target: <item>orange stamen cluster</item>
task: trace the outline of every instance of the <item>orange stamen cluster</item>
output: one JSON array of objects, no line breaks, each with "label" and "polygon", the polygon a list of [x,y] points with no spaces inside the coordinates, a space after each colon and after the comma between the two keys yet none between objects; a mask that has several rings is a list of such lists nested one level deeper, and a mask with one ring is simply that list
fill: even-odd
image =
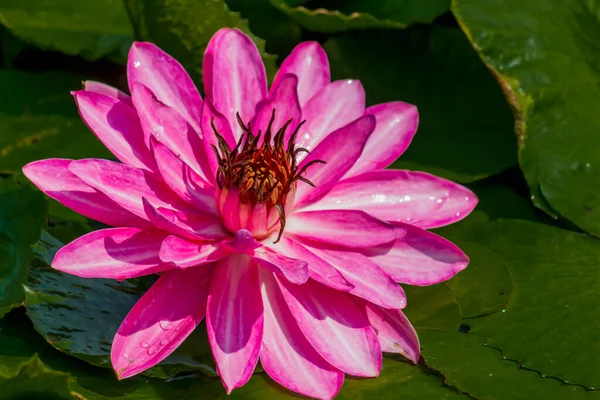
[{"label": "orange stamen cluster", "polygon": [[213,149],[217,157],[219,165],[216,175],[217,184],[221,190],[236,187],[239,193],[239,199],[241,203],[255,205],[259,203],[266,203],[268,212],[274,207],[279,213],[280,225],[279,235],[276,242],[280,240],[285,226],[285,206],[288,195],[295,187],[297,181],[302,181],[314,187],[314,184],[302,176],[309,167],[317,163],[326,163],[321,160],[313,160],[307,163],[299,169],[297,162],[297,155],[302,152],[308,153],[308,149],[295,147],[295,142],[298,132],[305,121],[300,122],[290,137],[286,146],[284,142],[285,132],[293,120],[289,120],[272,136],[272,127],[275,117],[274,109],[260,146],[261,130],[254,135],[249,122],[246,126],[237,113],[237,120],[243,132],[235,148],[231,149],[227,142],[218,132],[213,121],[212,127],[218,141],[218,149],[213,144]]}]

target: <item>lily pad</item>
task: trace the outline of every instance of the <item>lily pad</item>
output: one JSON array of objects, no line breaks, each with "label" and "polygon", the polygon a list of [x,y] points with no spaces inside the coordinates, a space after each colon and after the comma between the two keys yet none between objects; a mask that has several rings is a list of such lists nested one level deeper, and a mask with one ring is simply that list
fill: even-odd
[{"label": "lily pad", "polygon": [[224,0],[171,0],[167,2],[160,0],[125,0],[125,4],[128,10],[138,39],[151,41],[159,46],[182,63],[197,84],[202,83],[202,61],[205,49],[210,39],[217,30],[224,27],[232,27],[237,28],[249,35],[257,45],[260,51],[269,76],[273,77],[277,69],[275,65],[276,56],[264,52],[265,42],[250,32],[247,20],[241,18],[239,13],[230,11]]},{"label": "lily pad", "polygon": [[399,100],[414,104],[419,108],[420,118],[419,130],[405,154],[394,164],[393,168],[421,170],[462,182],[469,182],[493,175],[516,163],[516,140],[513,133],[513,120],[509,109],[496,82],[472,49],[468,41],[458,29],[435,27],[402,31],[385,30],[355,33],[330,39],[325,46],[330,58],[333,77],[360,79],[365,88],[368,104]]},{"label": "lily pad", "polygon": [[403,310],[413,325],[418,330],[440,330],[457,331],[461,323],[461,311],[454,295],[450,289],[444,284],[439,284],[435,285],[421,287],[413,286],[404,286],[408,301],[406,309]]},{"label": "lily pad", "polygon": [[572,400],[600,398],[600,392],[587,391],[584,387],[573,385],[566,385],[556,379],[550,378],[543,378],[536,372],[521,368],[518,363],[504,359],[499,351],[483,345],[483,340],[477,336],[459,333],[441,332],[422,332],[420,336],[423,348],[423,357],[428,367],[432,368],[444,376],[445,382],[460,391],[468,394],[471,398],[482,399],[536,399],[559,400],[568,399]]},{"label": "lily pad", "polygon": [[600,367],[595,356],[600,350],[597,333],[600,325],[600,241],[592,237],[532,222],[515,220],[500,220],[472,228],[471,239],[487,246],[500,255],[506,262],[514,281],[514,293],[508,306],[501,311],[487,316],[470,320],[471,333],[481,336],[489,346],[500,349],[506,357],[517,361],[526,368],[538,371],[544,376],[552,376],[567,382],[594,388],[600,387]]},{"label": "lily pad", "polygon": [[[97,366],[110,367],[110,350],[113,337],[124,318],[135,303],[154,281],[154,277],[126,280],[121,282],[105,279],[85,279],[61,273],[48,266],[54,254],[62,244],[46,232],[34,248],[38,262],[34,262],[29,273],[29,278],[26,288],[26,312],[36,328],[53,346],[61,351]],[[202,324],[174,353],[161,363],[146,373],[150,376],[166,378],[183,371],[201,371],[214,376],[215,372],[205,328]]]},{"label": "lily pad", "polygon": [[31,246],[40,238],[41,230],[45,225],[47,205],[43,198],[42,194],[26,186],[22,187],[18,185],[11,179],[1,179],[0,184],[0,318],[11,309],[24,303],[25,297],[22,286],[27,280],[27,270],[33,257]]},{"label": "lily pad", "polygon": [[600,150],[598,135],[600,124],[597,112],[600,107],[600,94],[597,83],[600,78],[596,40],[599,33],[600,15],[594,1],[564,1],[550,4],[543,0],[454,0],[452,9],[458,21],[480,55],[499,81],[514,111],[516,132],[519,139],[519,163],[527,179],[535,204],[552,215],[559,214],[594,235],[600,236]]},{"label": "lily pad", "polygon": [[73,75],[62,73],[31,73],[13,70],[0,70],[0,85],[6,94],[0,97],[0,169],[0,173],[11,173],[20,172],[23,166],[30,161],[53,157],[74,158],[96,157],[101,158],[111,158],[110,154],[97,138],[89,131],[79,117],[76,106],[69,92],[81,88],[81,79]]},{"label": "lily pad", "polygon": [[308,30],[325,33],[333,33],[356,29],[385,28],[391,28],[402,29],[412,24],[419,23],[430,23],[438,16],[449,11],[449,0],[391,0],[381,1],[359,0],[341,0],[313,1],[307,6],[295,6],[288,0],[270,0],[275,7]]},{"label": "lily pad", "polygon": [[132,40],[132,30],[125,10],[120,0],[3,0],[0,6],[0,22],[11,30],[14,35],[27,42],[31,42],[38,47],[45,50],[57,50],[70,55],[79,55],[91,61],[107,56],[117,60],[124,60]]},{"label": "lily pad", "polygon": [[68,374],[51,370],[44,365],[37,356],[33,356],[30,360],[20,366],[18,373],[14,376],[0,376],[0,392],[3,398],[9,400],[38,398],[52,400],[69,400],[73,399],[69,390],[67,380],[69,376]]}]

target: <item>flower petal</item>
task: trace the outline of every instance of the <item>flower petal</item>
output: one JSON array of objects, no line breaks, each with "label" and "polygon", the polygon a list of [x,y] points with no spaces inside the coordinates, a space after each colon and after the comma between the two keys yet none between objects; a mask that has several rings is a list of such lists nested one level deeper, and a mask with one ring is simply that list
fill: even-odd
[{"label": "flower petal", "polygon": [[271,119],[273,116],[271,143],[277,131],[288,121],[292,120],[285,132],[284,143],[286,147],[290,137],[295,130],[299,123],[301,118],[301,111],[298,99],[297,92],[298,78],[294,75],[290,74],[286,74],[279,79],[272,87],[270,96],[257,105],[257,111],[251,125],[254,132],[261,131],[263,140]]},{"label": "flower petal", "polygon": [[228,237],[227,233],[223,228],[218,218],[212,215],[187,211],[186,212],[178,211],[163,207],[157,207],[152,204],[145,197],[142,200],[144,211],[152,223],[157,227],[192,240],[200,241],[209,240],[222,240]]},{"label": "flower petal", "polygon": [[212,100],[214,106],[229,122],[231,129],[236,140],[241,136],[242,131],[236,120],[236,113],[239,113],[245,124],[253,118],[257,104],[266,97],[267,91],[266,72],[259,52],[256,46],[249,37],[237,29],[223,28],[212,37],[206,49],[203,61],[203,77],[206,96]]},{"label": "flower petal", "polygon": [[369,377],[377,376],[381,368],[382,359],[381,350],[378,340],[366,317],[347,293],[339,292],[310,280],[305,285],[294,285],[282,280],[278,280],[282,292],[292,314],[304,335],[316,351],[331,365],[351,375]]},{"label": "flower petal", "polygon": [[23,167],[23,173],[42,191],[50,197],[76,212],[94,220],[113,226],[146,227],[151,227],[151,224],[128,211],[99,191],[89,185],[69,171],[68,167],[74,161],[66,159],[47,159],[29,163]]},{"label": "flower petal", "polygon": [[406,296],[403,289],[395,282],[376,264],[367,257],[359,253],[354,252],[336,251],[319,248],[315,246],[307,246],[310,251],[330,264],[340,272],[354,287],[349,293],[373,303],[387,308],[400,309],[406,307]]},{"label": "flower petal", "polygon": [[194,267],[209,262],[217,261],[220,257],[217,257],[219,253],[216,246],[212,244],[200,243],[186,240],[177,236],[170,235],[165,238],[160,247],[159,257],[162,262],[171,263],[181,268]]},{"label": "flower petal", "polygon": [[200,133],[200,115],[202,103],[202,99],[196,87],[188,74],[178,61],[153,44],[145,42],[135,42],[131,47],[128,58],[127,73],[129,88],[132,93],[135,84],[139,83],[147,87],[157,97],[159,101],[176,110],[193,128],[196,132]]},{"label": "flower petal", "polygon": [[385,170],[366,173],[340,182],[325,196],[305,209],[310,210],[345,209],[362,210],[382,220],[408,223],[424,229],[434,228],[450,224],[460,220],[467,216],[474,208],[478,201],[477,196],[467,188],[450,181],[426,173],[401,170]]},{"label": "flower petal", "polygon": [[302,183],[297,186],[294,208],[300,208],[315,201],[328,192],[354,164],[359,157],[369,136],[375,127],[375,117],[368,115],[356,120],[328,135],[299,165],[299,169],[316,160],[322,160],[327,164],[317,164],[309,166],[303,176],[313,183],[315,187]]},{"label": "flower petal", "polygon": [[199,268],[177,269],[165,272],[137,302],[128,314],[116,333],[111,350],[111,361],[114,369],[119,379],[127,378],[144,371],[160,362],[173,352],[193,331],[205,316],[205,307],[213,269],[209,266],[197,267]]},{"label": "flower petal", "polygon": [[84,89],[85,91],[97,93],[106,95],[113,98],[120,100],[124,102],[129,106],[133,106],[133,104],[130,96],[118,89],[109,85],[100,82],[88,80],[83,82]]},{"label": "flower petal", "polygon": [[408,224],[402,224],[407,230],[406,235],[400,240],[387,244],[374,247],[364,252],[371,259],[396,282],[421,286],[436,284],[448,280],[468,266],[469,259],[458,247],[449,241],[435,234]]},{"label": "flower petal", "polygon": [[324,243],[347,248],[367,248],[396,240],[404,234],[404,229],[396,227],[373,217],[364,212],[355,210],[329,210],[325,211],[318,211],[296,212],[287,218],[286,227],[287,234],[303,238],[311,241]]},{"label": "flower petal", "polygon": [[[302,107],[302,119],[307,121],[300,131],[297,140],[297,147],[302,147],[311,151],[332,132],[336,131],[360,117],[364,115],[365,107],[365,93],[361,83],[357,80],[341,80],[330,83],[326,86]],[[299,161],[306,156],[303,153],[299,155]]]},{"label": "flower petal", "polygon": [[386,309],[372,304],[366,303],[366,310],[367,316],[377,335],[383,352],[398,353],[402,355],[416,364],[419,360],[420,354],[420,349],[419,340],[416,332],[410,322],[400,310]]},{"label": "flower petal", "polygon": [[60,271],[73,275],[85,278],[106,278],[119,280],[148,275],[169,269],[175,266],[163,263],[158,256],[161,245],[168,233],[157,230],[143,230],[136,228],[110,228],[92,232],[78,238],[60,249],[56,254],[52,263],[52,267]]},{"label": "flower petal", "polygon": [[159,102],[153,93],[146,87],[137,83],[132,86],[132,98],[138,113],[140,117],[141,125],[148,136],[152,136],[169,148],[186,164],[195,172],[202,177],[205,178],[204,170],[202,168],[205,159],[202,139],[198,131],[195,131],[189,123],[173,109]]},{"label": "flower petal", "polygon": [[71,172],[88,184],[106,195],[124,208],[145,219],[148,219],[141,198],[146,198],[154,207],[173,207],[184,208],[189,207],[181,200],[162,182],[158,181],[149,174],[141,170],[122,164],[106,160],[96,159],[85,159],[71,162],[68,167]]},{"label": "flower petal", "polygon": [[109,150],[121,161],[134,167],[152,171],[156,169],[156,165],[145,140],[144,133],[141,127],[140,122],[135,110],[125,102],[109,96],[88,91],[83,90],[72,93],[76,101],[81,117],[88,127]]},{"label": "flower petal", "polygon": [[269,244],[268,247],[290,257],[304,260],[308,263],[309,277],[324,285],[340,291],[348,291],[355,287],[345,279],[342,274],[329,264],[309,251],[303,246],[287,237],[283,236],[278,243]]},{"label": "flower petal", "polygon": [[292,283],[297,284],[303,284],[308,280],[309,276],[308,265],[306,261],[287,257],[265,248],[261,248],[254,251],[253,259],[260,266],[271,272],[280,274]]},{"label": "flower petal", "polygon": [[257,364],[263,335],[263,307],[258,278],[258,270],[247,255],[233,255],[219,261],[216,267],[208,298],[207,311],[207,327],[208,337],[217,366],[217,371],[228,393],[234,389],[243,385],[249,380]]},{"label": "flower petal", "polygon": [[371,171],[375,170],[384,169],[401,156],[408,147],[417,129],[419,121],[418,111],[416,106],[402,102],[390,102],[368,107],[364,113],[376,116],[376,128],[370,136],[360,157],[351,170],[344,176],[347,178]]},{"label": "flower petal", "polygon": [[219,149],[218,139],[214,131],[215,128],[218,134],[222,137],[231,149],[235,148],[236,144],[229,122],[224,116],[215,109],[209,97],[204,102],[202,111],[201,124],[203,135],[203,143],[209,171],[210,169],[211,177],[213,182],[219,166],[217,155],[216,156],[214,149]]},{"label": "flower petal", "polygon": [[311,41],[301,43],[294,48],[289,56],[283,62],[276,76],[272,86],[275,86],[282,77],[287,74],[295,74],[298,78],[298,98],[299,102],[302,107],[314,96],[330,83],[330,70],[327,55],[318,42]]},{"label": "flower petal", "polygon": [[301,394],[320,399],[331,399],[337,394],[344,380],[344,374],[330,365],[318,354],[304,336],[290,312],[276,282],[270,273],[266,271],[260,271],[262,294],[262,299],[264,307],[264,333],[260,356],[261,364],[269,376],[284,387]]},{"label": "flower petal", "polygon": [[152,151],[160,173],[164,181],[174,193],[187,203],[204,213],[216,215],[216,211],[214,195],[214,189],[204,179],[199,176],[189,167],[184,163],[167,147],[152,137],[151,142]]}]

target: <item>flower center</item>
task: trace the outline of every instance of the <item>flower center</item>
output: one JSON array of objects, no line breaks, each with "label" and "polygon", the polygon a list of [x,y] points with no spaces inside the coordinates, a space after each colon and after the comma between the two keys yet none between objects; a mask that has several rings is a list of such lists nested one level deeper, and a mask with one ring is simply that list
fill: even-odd
[{"label": "flower center", "polygon": [[[285,144],[286,132],[293,120],[286,121],[273,136],[272,128],[275,117],[274,109],[264,134],[259,130],[255,135],[249,122],[246,126],[237,113],[237,120],[243,133],[233,150],[218,132],[213,121],[212,128],[218,140],[218,148],[212,145],[219,165],[216,175],[216,180],[220,190],[219,210],[226,227],[234,233],[239,229],[250,229],[254,236],[262,238],[273,232],[279,224],[279,233],[275,242],[279,241],[285,227],[285,207],[288,200],[293,194],[298,180],[313,186],[312,182],[302,176],[311,165],[325,162],[321,160],[313,160],[299,168],[297,162],[298,153],[309,151],[304,148],[296,148],[295,141],[299,130],[305,121],[300,122]],[[277,213],[275,218],[271,215],[273,210]],[[232,210],[232,206],[237,206],[238,211]],[[238,204],[232,204],[232,200],[236,200]]]}]

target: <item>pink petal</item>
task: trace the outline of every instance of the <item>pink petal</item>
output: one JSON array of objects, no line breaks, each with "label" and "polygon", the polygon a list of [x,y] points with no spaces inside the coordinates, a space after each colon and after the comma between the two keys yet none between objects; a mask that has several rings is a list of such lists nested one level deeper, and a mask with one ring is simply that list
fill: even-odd
[{"label": "pink petal", "polygon": [[[307,121],[300,130],[297,141],[297,147],[302,147],[311,151],[331,133],[345,126],[363,115],[365,110],[365,92],[359,80],[338,80],[327,85],[302,107],[302,119]],[[305,157],[305,153],[299,154],[299,160]]]},{"label": "pink petal", "polygon": [[219,151],[219,144],[213,128],[213,124],[219,135],[222,136],[231,149],[235,148],[236,144],[229,122],[222,114],[215,110],[211,100],[208,97],[204,102],[202,112],[201,124],[203,135],[203,143],[208,165],[213,181],[216,175],[216,172],[219,166],[217,157],[214,150],[215,148]]},{"label": "pink petal", "polygon": [[337,394],[344,380],[344,374],[327,363],[313,348],[304,336],[290,312],[276,282],[268,271],[260,271],[262,294],[262,299],[264,307],[264,332],[262,346],[260,353],[261,365],[270,377],[283,386],[295,392],[308,396],[321,399],[331,399]]},{"label": "pink petal", "polygon": [[131,99],[131,97],[120,90],[109,85],[100,82],[88,80],[83,82],[84,88],[85,91],[97,93],[106,95],[113,98],[120,100],[124,102],[129,106],[133,106]]},{"label": "pink petal", "polygon": [[228,394],[234,389],[243,385],[249,380],[257,364],[263,333],[263,308],[258,277],[258,270],[247,255],[233,255],[219,261],[216,267],[208,298],[207,313],[207,327],[208,337],[217,366],[217,370]]},{"label": "pink petal", "polygon": [[106,160],[96,159],[85,159],[71,162],[68,167],[71,172],[88,184],[106,195],[124,208],[145,219],[148,218],[143,206],[142,198],[146,198],[154,207],[172,207],[185,208],[186,204],[181,200],[162,182],[158,181],[149,174],[141,170],[122,164]]},{"label": "pink petal", "polygon": [[250,122],[254,115],[257,104],[266,97],[267,91],[266,72],[259,52],[255,44],[243,33],[237,29],[223,28],[212,37],[206,49],[203,61],[203,74],[206,97],[210,97],[215,108],[224,115],[229,122],[231,129],[236,140],[241,136],[242,131],[236,120],[236,113],[239,113],[244,123]]},{"label": "pink petal", "polygon": [[369,136],[375,127],[375,117],[368,115],[358,119],[330,134],[298,165],[300,169],[311,161],[318,160],[323,161],[327,164],[316,164],[310,166],[303,176],[313,183],[316,188],[301,182],[297,187],[294,207],[299,208],[314,202],[330,190],[354,164],[359,157]]},{"label": "pink petal", "polygon": [[329,62],[326,54],[318,42],[304,42],[296,46],[288,57],[283,62],[276,76],[272,86],[275,86],[282,77],[287,74],[295,74],[298,78],[298,99],[302,107],[314,96],[330,83],[330,75]]},{"label": "pink petal", "polygon": [[245,229],[239,229],[236,233],[233,239],[228,241],[224,241],[220,243],[220,247],[231,253],[236,254],[241,254],[252,255],[255,249],[262,247],[262,244],[253,238],[251,232]]},{"label": "pink petal", "polygon": [[361,211],[351,210],[328,210],[320,211],[296,212],[287,218],[286,227],[286,233],[315,242],[319,242],[347,248],[367,248],[396,240],[404,234],[404,230],[377,219]]},{"label": "pink petal", "polygon": [[450,224],[460,220],[467,216],[474,208],[478,201],[474,193],[462,186],[455,183],[426,173],[401,170],[384,170],[366,173],[340,182],[324,197],[306,209],[311,210],[344,209],[362,210],[382,220],[408,223],[424,229],[434,228]]},{"label": "pink petal", "polygon": [[193,331],[205,316],[206,302],[211,279],[212,268],[207,266],[197,268],[177,269],[165,272],[151,288],[141,297],[128,314],[116,333],[111,350],[111,363],[120,380],[137,374],[157,364],[173,352]]},{"label": "pink petal", "polygon": [[200,243],[186,240],[177,236],[166,236],[160,247],[159,257],[162,262],[171,263],[181,268],[185,268],[197,266],[209,262],[217,261],[219,259],[216,245],[208,243]]},{"label": "pink petal", "polygon": [[152,137],[151,142],[152,151],[160,173],[164,181],[174,193],[187,203],[202,212],[216,215],[216,211],[214,195],[214,190],[211,185],[199,176],[189,167],[184,163],[167,147]]},{"label": "pink petal", "polygon": [[298,78],[294,75],[288,74],[283,76],[272,86],[270,96],[257,105],[257,111],[251,125],[254,132],[261,130],[263,139],[273,113],[275,113],[271,131],[272,132],[271,141],[272,141],[277,131],[288,121],[292,121],[286,130],[284,138],[284,145],[287,146],[289,139],[299,123],[301,118],[301,112],[297,94]]},{"label": "pink petal", "polygon": [[308,280],[309,274],[308,265],[306,261],[288,257],[271,250],[263,248],[255,250],[253,257],[257,264],[268,271],[280,274],[293,284],[303,284]]},{"label": "pink petal", "polygon": [[469,259],[458,247],[449,241],[435,234],[411,225],[403,224],[407,231],[406,235],[400,240],[387,244],[375,247],[364,252],[371,259],[396,282],[421,286],[436,284],[450,279],[468,265]]},{"label": "pink petal", "polygon": [[109,150],[121,161],[134,167],[152,171],[156,169],[156,165],[151,153],[145,142],[145,138],[136,112],[130,105],[118,99],[102,94],[82,90],[72,93],[77,103],[81,117],[88,127]]},{"label": "pink petal", "polygon": [[140,118],[142,127],[148,136],[153,136],[170,149],[186,164],[195,172],[202,177],[205,176],[202,167],[205,158],[203,148],[202,139],[198,132],[193,129],[188,122],[173,109],[159,102],[152,92],[146,87],[137,83],[132,86],[132,98]]},{"label": "pink petal", "polygon": [[145,86],[163,103],[177,111],[192,127],[196,132],[200,133],[200,115],[202,103],[201,97],[196,87],[188,74],[178,61],[153,44],[145,42],[135,42],[130,49],[127,68],[127,73],[129,88],[132,93],[135,84],[139,83]]},{"label": "pink petal", "polygon": [[416,332],[410,322],[400,310],[386,309],[372,304],[366,303],[366,311],[369,321],[376,332],[383,352],[395,353],[399,353],[416,364],[419,360],[420,354],[420,349],[419,340]]},{"label": "pink petal", "polygon": [[386,168],[388,166],[401,156],[408,147],[417,129],[419,121],[418,109],[413,105],[402,102],[390,102],[368,107],[364,113],[376,116],[376,129],[371,134],[359,159],[345,177],[352,177],[367,172]]},{"label": "pink petal", "polygon": [[189,239],[198,241],[215,240],[222,240],[228,237],[227,233],[223,228],[218,218],[212,215],[201,213],[195,213],[190,211],[182,212],[163,207],[157,207],[152,204],[145,197],[142,200],[144,211],[151,222],[157,227],[172,233]]},{"label": "pink petal", "polygon": [[348,294],[336,291],[311,280],[303,285],[296,285],[288,283],[283,280],[278,280],[285,300],[304,335],[316,351],[331,365],[351,375],[369,377],[377,376],[381,368],[382,359],[381,350],[378,340],[365,315],[357,306]]},{"label": "pink petal", "polygon": [[267,246],[278,252],[297,259],[304,260],[308,263],[308,267],[309,277],[324,285],[340,291],[348,291],[355,287],[345,279],[342,274],[329,264],[309,251],[303,246],[287,237],[283,236],[279,242],[270,244]]},{"label": "pink petal", "polygon": [[119,280],[137,277],[151,274],[169,269],[175,266],[163,263],[159,257],[159,250],[163,241],[167,236],[165,232],[157,230],[142,230],[135,228],[110,228],[92,232],[78,238],[60,249],[56,254],[52,263],[52,267],[60,271],[73,275],[85,278],[106,278]]},{"label": "pink petal", "polygon": [[364,255],[353,252],[336,251],[319,248],[315,246],[308,246],[308,250],[329,263],[341,273],[354,287],[349,293],[386,308],[401,309],[406,306],[406,296],[402,288],[393,280],[376,264]]},{"label": "pink petal", "polygon": [[32,162],[23,167],[23,173],[44,193],[80,214],[111,226],[152,227],[149,223],[126,210],[102,193],[92,187],[70,172],[68,168],[72,161],[67,159],[49,159]]}]

